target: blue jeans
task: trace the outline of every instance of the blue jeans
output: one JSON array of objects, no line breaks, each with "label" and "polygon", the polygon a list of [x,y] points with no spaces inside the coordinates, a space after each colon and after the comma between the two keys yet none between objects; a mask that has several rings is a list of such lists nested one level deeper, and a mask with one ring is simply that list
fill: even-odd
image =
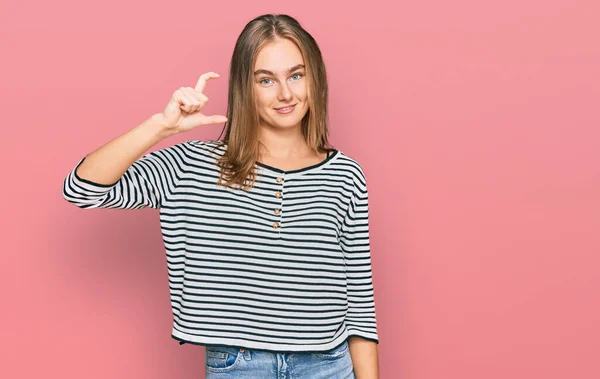
[{"label": "blue jeans", "polygon": [[356,379],[347,340],[339,346],[328,351],[318,352],[277,353],[265,351],[223,346],[206,346],[206,362],[205,367],[206,379],[333,379]]}]

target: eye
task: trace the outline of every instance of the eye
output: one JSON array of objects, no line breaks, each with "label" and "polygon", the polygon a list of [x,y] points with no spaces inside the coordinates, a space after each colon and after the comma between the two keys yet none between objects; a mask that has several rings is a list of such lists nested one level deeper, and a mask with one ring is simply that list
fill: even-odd
[{"label": "eye", "polygon": [[264,83],[265,80],[272,80],[268,78],[264,78],[260,80],[259,83],[263,84],[267,84],[269,83]]},{"label": "eye", "polygon": [[302,77],[303,77],[303,74],[299,73],[297,73],[292,76],[293,77],[298,76],[299,77],[298,80]]}]

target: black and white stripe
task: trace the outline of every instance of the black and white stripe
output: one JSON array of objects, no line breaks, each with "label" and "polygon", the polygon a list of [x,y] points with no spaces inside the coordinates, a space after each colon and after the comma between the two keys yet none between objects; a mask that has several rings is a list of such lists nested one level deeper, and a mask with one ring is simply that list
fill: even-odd
[{"label": "black and white stripe", "polygon": [[146,154],[135,162],[116,183],[105,185],[83,179],[74,173],[85,157],[81,159],[64,180],[63,197],[80,208],[105,208],[136,209],[147,207],[160,209],[160,221],[167,258],[170,292],[174,322],[171,336],[176,340],[203,345],[227,345],[280,352],[323,351],[337,346],[350,336],[358,336],[378,343],[371,269],[367,182],[361,167],[355,160],[336,150],[323,162],[300,170],[284,171],[259,163],[255,164],[258,176],[253,188],[249,192],[216,185],[219,172],[216,159],[227,148],[219,141],[191,140]]}]

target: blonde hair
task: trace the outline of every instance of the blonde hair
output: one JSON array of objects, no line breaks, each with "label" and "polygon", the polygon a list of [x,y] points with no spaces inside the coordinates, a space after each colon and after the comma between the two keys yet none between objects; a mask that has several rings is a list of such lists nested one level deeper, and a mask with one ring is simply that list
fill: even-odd
[{"label": "blonde hair", "polygon": [[297,45],[303,56],[307,81],[308,110],[301,122],[302,133],[308,146],[317,153],[332,150],[328,140],[328,87],[325,67],[321,52],[314,38],[292,17],[284,14],[265,14],[255,18],[246,25],[237,39],[230,63],[229,90],[228,94],[227,121],[221,134],[226,133],[222,141],[227,147],[224,153],[217,161],[220,171],[220,176],[217,184],[232,187],[239,187],[245,190],[252,188],[256,179],[255,164],[259,158],[259,143],[258,139],[259,117],[256,105],[253,82],[254,78],[253,70],[258,52],[267,44],[277,39],[288,39]]}]

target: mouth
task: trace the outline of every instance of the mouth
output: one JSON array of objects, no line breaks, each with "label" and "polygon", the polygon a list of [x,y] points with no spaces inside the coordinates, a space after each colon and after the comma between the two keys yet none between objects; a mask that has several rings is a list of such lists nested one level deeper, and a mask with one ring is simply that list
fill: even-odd
[{"label": "mouth", "polygon": [[273,108],[279,113],[288,113],[292,112],[297,104],[291,104],[293,105],[283,106],[285,107]]}]

